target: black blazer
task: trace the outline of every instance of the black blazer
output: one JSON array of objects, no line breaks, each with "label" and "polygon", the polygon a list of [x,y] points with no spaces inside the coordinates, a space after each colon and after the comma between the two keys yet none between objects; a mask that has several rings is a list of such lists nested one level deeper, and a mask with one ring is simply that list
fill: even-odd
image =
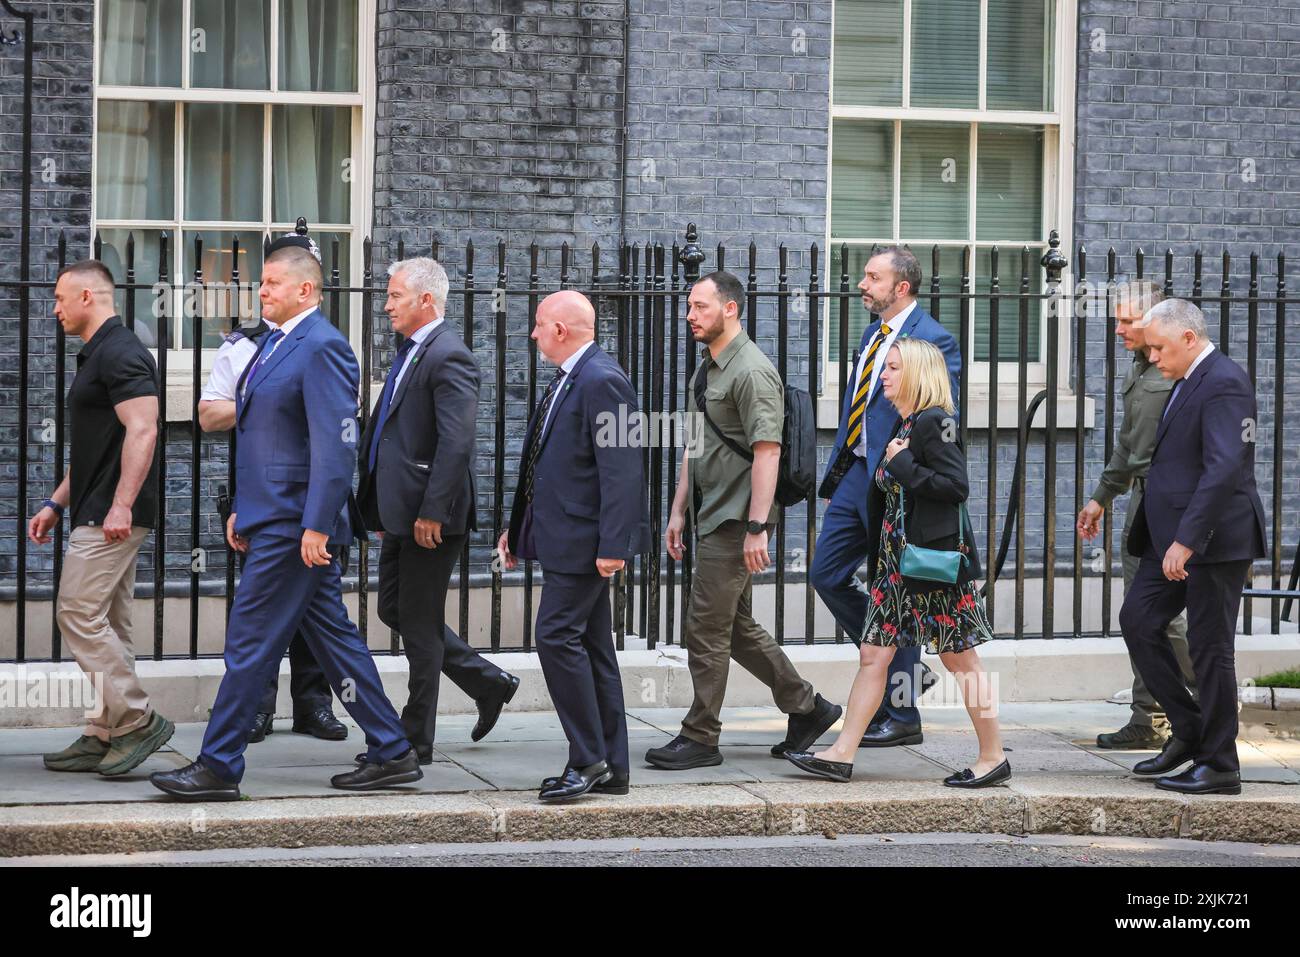
[{"label": "black blazer", "polygon": [[416,349],[393,397],[376,458],[375,474],[369,472],[367,459],[383,393],[368,419],[359,450],[360,479],[357,498],[367,529],[411,537],[416,518],[442,522],[444,534],[457,535],[476,528],[473,466],[475,457],[477,406],[481,374],[475,359],[461,338],[444,320]]},{"label": "black blazer", "polygon": [[[969,492],[966,459],[960,443],[956,417],[936,406],[917,413],[909,440],[909,447],[896,454],[884,467],[904,488],[905,526],[908,543],[919,546],[947,550],[957,550],[960,505],[967,500]],[[868,554],[869,570],[874,575],[885,504],[885,493],[878,488],[872,476],[869,510],[873,535]],[[974,535],[970,522],[965,521],[964,533],[969,563],[958,579],[962,583],[983,577]],[[900,419],[890,438],[896,437],[904,422]]]}]

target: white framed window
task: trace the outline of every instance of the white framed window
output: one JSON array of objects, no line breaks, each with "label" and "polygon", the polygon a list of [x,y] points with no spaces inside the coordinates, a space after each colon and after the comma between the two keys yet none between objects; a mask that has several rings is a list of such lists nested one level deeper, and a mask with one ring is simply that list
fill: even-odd
[{"label": "white framed window", "polygon": [[[963,251],[969,251],[972,292],[989,292],[991,249],[999,247],[999,286],[1004,293],[1020,289],[1022,247],[1030,247],[1030,291],[1042,292],[1044,275],[1038,263],[1052,229],[1058,230],[1067,256],[1071,247],[1075,36],[1076,0],[837,0],[834,7],[828,225],[828,288],[838,288],[843,245],[851,287],[859,281],[873,245],[906,244],[917,254],[923,268],[922,305],[927,306],[933,250],[939,247],[941,292],[959,291]],[[990,352],[988,298],[973,300],[969,340],[965,343],[972,391],[987,390]],[[998,357],[1000,385],[1016,382],[1021,348],[1016,301],[1004,300],[999,313]],[[1027,344],[1030,382],[1046,382],[1046,310],[1032,304]],[[839,315],[833,306],[827,312],[824,337],[827,392],[838,395]],[[847,352],[852,356],[870,316],[857,302],[851,305]],[[956,335],[960,329],[958,301],[944,298],[939,320]],[[1068,383],[1069,337],[1063,334],[1059,368]]]},{"label": "white framed window", "polygon": [[[125,278],[127,236],[134,236],[136,282],[152,283],[159,274],[159,236],[170,235],[167,271],[173,282],[191,282],[198,266],[206,283],[229,284],[237,266],[242,292],[206,298],[199,347],[214,350],[234,322],[251,323],[260,312],[254,285],[260,278],[263,238],[291,231],[301,215],[321,250],[327,283],[335,263],[333,247],[337,239],[340,281],[356,287],[362,280],[362,243],[370,228],[369,188],[373,150],[374,0],[100,0],[95,5],[95,51],[92,228],[102,239],[102,256],[120,283]],[[195,347],[194,325],[178,293],[168,321],[168,342],[176,351]],[[142,339],[159,341],[152,291],[136,291],[135,326]],[[342,295],[337,323],[359,349],[359,304]],[[118,292],[118,309],[125,311],[125,293]],[[195,238],[203,240],[196,259]]]}]

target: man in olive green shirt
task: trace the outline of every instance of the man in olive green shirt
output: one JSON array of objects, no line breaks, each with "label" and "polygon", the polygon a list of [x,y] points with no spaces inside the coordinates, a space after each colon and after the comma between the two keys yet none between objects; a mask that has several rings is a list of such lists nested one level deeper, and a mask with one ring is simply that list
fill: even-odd
[{"label": "man in olive green shirt", "polygon": [[[745,289],[731,273],[717,272],[699,279],[688,293],[688,321],[695,340],[708,345],[688,389],[690,431],[666,533],[667,549],[674,560],[681,560],[686,509],[690,506],[697,534],[696,561],[684,637],[695,698],[676,739],[645,754],[647,762],[661,769],[678,770],[722,764],[723,759],[717,747],[730,658],[771,688],[776,705],[789,716],[786,740],[793,750],[804,750],[838,721],[843,709],[824,700],[799,674],[772,636],[752,618],[751,576],[769,567],[768,534],[780,515],[774,502],[784,418],[784,386],[771,362],[740,328]],[[720,437],[696,408],[696,396],[702,396],[708,417],[729,442]]]},{"label": "man in olive green shirt", "polygon": [[[1116,333],[1135,357],[1123,385],[1124,418],[1117,444],[1091,498],[1077,517],[1077,532],[1089,542],[1099,534],[1102,515],[1116,497],[1132,490],[1121,543],[1127,541],[1130,527],[1141,500],[1160,422],[1173,385],[1148,358],[1144,330],[1136,326],[1147,311],[1165,298],[1158,285],[1145,279],[1119,284],[1116,303]],[[1170,730],[1164,711],[1148,690],[1130,658],[1133,675],[1132,714],[1128,724],[1116,732],[1098,735],[1098,746],[1104,749],[1162,748]],[[1197,690],[1187,644],[1187,620],[1183,612],[1170,623],[1167,633],[1189,689],[1194,696]],[[1124,590],[1127,594],[1140,561],[1121,546]]]}]

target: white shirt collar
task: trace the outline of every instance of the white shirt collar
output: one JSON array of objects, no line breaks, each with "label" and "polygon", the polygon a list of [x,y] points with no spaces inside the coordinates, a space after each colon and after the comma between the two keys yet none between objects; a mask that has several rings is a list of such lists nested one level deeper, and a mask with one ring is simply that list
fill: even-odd
[{"label": "white shirt collar", "polygon": [[291,333],[302,320],[313,313],[318,309],[318,305],[313,305],[284,323],[277,327],[272,324],[274,328],[278,328],[286,337]]},{"label": "white shirt collar", "polygon": [[417,345],[421,343],[444,321],[444,317],[440,317],[425,324],[413,332],[409,338],[414,341]]},{"label": "white shirt collar", "polygon": [[574,367],[583,354],[594,344],[594,340],[586,343],[582,346],[560,365],[566,376],[571,373]]},{"label": "white shirt collar", "polygon": [[884,321],[890,326],[891,335],[896,335],[898,331],[911,314],[916,308],[917,302],[914,297],[912,302],[897,315],[893,319]]},{"label": "white shirt collar", "polygon": [[1212,342],[1208,342],[1203,349],[1189,367],[1182,379],[1185,381],[1190,378],[1193,373],[1202,361],[1216,348]]}]

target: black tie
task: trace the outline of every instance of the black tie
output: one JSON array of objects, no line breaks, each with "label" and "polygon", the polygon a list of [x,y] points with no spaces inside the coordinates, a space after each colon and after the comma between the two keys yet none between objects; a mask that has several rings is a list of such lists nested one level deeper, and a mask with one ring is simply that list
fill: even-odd
[{"label": "black tie", "polygon": [[535,418],[535,428],[526,458],[524,475],[525,479],[525,493],[526,501],[531,502],[533,498],[533,490],[535,478],[535,467],[541,451],[542,439],[549,412],[561,381],[566,374],[562,367],[557,372],[547,389],[537,410]]}]

